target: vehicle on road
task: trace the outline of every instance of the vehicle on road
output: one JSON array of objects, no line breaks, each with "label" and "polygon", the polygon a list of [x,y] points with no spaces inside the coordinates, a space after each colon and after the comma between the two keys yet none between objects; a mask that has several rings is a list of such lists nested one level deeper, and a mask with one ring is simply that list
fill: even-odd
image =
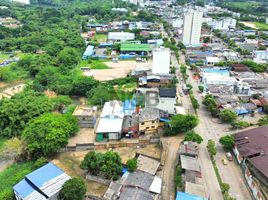
[{"label": "vehicle on road", "polygon": [[229,151],[228,153],[227,151],[226,156],[229,161],[233,161],[233,157],[231,153]]},{"label": "vehicle on road", "polygon": [[227,165],[227,161],[224,157],[224,159],[222,159],[222,163],[223,165]]}]

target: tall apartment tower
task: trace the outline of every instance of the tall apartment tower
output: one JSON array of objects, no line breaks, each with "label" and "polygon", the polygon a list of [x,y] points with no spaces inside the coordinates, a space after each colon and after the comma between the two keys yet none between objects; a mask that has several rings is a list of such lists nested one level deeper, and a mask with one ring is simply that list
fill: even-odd
[{"label": "tall apartment tower", "polygon": [[200,43],[201,30],[202,24],[202,20],[203,14],[202,12],[194,11],[184,15],[184,19],[183,36],[183,44],[187,46],[192,45],[199,45]]}]

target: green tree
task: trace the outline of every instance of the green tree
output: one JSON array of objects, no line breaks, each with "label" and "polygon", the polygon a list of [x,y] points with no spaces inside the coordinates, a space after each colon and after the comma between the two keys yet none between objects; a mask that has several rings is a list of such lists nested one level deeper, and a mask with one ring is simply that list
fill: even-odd
[{"label": "green tree", "polygon": [[245,121],[235,121],[231,123],[233,129],[241,129],[246,128],[250,126],[250,123],[249,123]]},{"label": "green tree", "polygon": [[67,69],[67,70],[70,69],[74,68],[80,61],[80,56],[77,50],[73,48],[65,48],[61,51],[60,51],[57,57],[59,67],[60,66],[62,66],[62,69],[63,71]]},{"label": "green tree", "polygon": [[268,115],[266,115],[262,117],[258,120],[257,124],[260,126],[264,126],[268,125]]},{"label": "green tree", "polygon": [[87,191],[85,183],[83,179],[75,177],[76,178],[72,178],[65,182],[63,186],[61,191],[60,192],[60,197],[64,200],[83,200],[85,197],[86,191]]},{"label": "green tree", "polygon": [[194,109],[195,110],[199,109],[200,106],[197,99],[192,95],[194,94],[190,94],[190,98],[192,105]]},{"label": "green tree", "polygon": [[79,76],[75,78],[73,82],[73,87],[71,93],[71,95],[84,96],[86,96],[88,92],[89,92],[96,87],[100,83],[94,79],[95,78],[83,76]]},{"label": "green tree", "polygon": [[199,144],[201,144],[203,140],[203,139],[200,135],[195,132],[196,131],[190,130],[192,131],[188,131],[186,132],[184,141],[190,141],[195,142]]},{"label": "green tree", "polygon": [[171,119],[169,123],[169,127],[165,133],[165,135],[175,135],[181,133],[186,132],[193,129],[193,128],[197,126],[198,122],[198,118],[196,116],[192,115],[182,115],[178,114],[171,117]]},{"label": "green tree", "polygon": [[209,153],[212,158],[214,158],[214,157],[217,153],[217,151],[216,146],[214,141],[210,139],[209,141],[208,139],[207,148]]},{"label": "green tree", "polygon": [[84,158],[80,166],[83,169],[94,175],[99,175],[105,177],[103,178],[111,179],[111,178],[115,179],[115,180],[119,178],[119,175],[122,171],[122,166],[121,159],[118,153],[117,152],[109,151],[103,154],[101,153],[97,153],[94,151],[90,151]]},{"label": "green tree", "polygon": [[230,123],[234,122],[237,118],[237,115],[234,111],[227,109],[223,110],[219,115],[221,120],[226,123]]},{"label": "green tree", "polygon": [[22,137],[27,143],[27,149],[31,152],[33,156],[40,156],[38,155],[50,156],[57,152],[61,148],[65,146],[68,142],[68,138],[75,133],[78,129],[77,120],[75,124],[71,124],[69,120],[63,115],[52,113],[48,113],[42,115],[35,119],[29,122],[23,132]]},{"label": "green tree", "polygon": [[232,149],[234,144],[235,144],[235,140],[233,136],[231,135],[228,135],[221,137],[219,141],[224,147],[225,149],[230,150]]},{"label": "green tree", "polygon": [[198,88],[201,93],[204,92],[204,86],[203,85],[199,85]]},{"label": "green tree", "polygon": [[127,160],[127,164],[126,162],[127,166],[128,171],[133,172],[137,169],[138,165],[137,163],[137,159],[134,158],[132,159]]},{"label": "green tree", "polygon": [[10,99],[4,99],[0,101],[0,135],[3,136],[10,137],[20,135],[22,131],[25,127],[28,122],[33,119],[45,113],[49,112],[53,110],[53,104],[50,99],[43,94],[31,91],[26,91],[15,95]]}]

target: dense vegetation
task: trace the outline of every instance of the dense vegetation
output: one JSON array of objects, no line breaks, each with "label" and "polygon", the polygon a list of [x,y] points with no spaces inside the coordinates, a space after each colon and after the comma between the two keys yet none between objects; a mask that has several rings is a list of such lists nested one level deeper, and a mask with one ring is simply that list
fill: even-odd
[{"label": "dense vegetation", "polygon": [[117,152],[109,151],[103,154],[104,153],[99,153],[94,151],[90,151],[84,158],[84,159],[81,164],[81,168],[85,170],[89,173],[93,175],[98,175],[108,179],[112,179],[117,180],[122,172],[122,166],[121,159]]},{"label": "dense vegetation", "polygon": [[62,190],[60,192],[60,197],[64,200],[83,200],[86,193],[86,186],[84,180],[80,178],[75,178],[77,177],[70,179],[64,183]]}]

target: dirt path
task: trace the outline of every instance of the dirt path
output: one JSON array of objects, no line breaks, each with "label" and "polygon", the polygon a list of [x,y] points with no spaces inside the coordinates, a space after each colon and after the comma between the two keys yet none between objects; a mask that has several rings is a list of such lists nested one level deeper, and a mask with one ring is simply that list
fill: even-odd
[{"label": "dirt path", "polygon": [[162,140],[164,148],[166,147],[166,154],[165,161],[163,169],[163,185],[162,190],[163,200],[174,200],[175,198],[175,186],[174,179],[175,171],[175,167],[178,161],[177,153],[179,148],[180,143],[183,141],[183,136],[181,135],[179,136],[172,137],[166,138],[162,138]]}]

